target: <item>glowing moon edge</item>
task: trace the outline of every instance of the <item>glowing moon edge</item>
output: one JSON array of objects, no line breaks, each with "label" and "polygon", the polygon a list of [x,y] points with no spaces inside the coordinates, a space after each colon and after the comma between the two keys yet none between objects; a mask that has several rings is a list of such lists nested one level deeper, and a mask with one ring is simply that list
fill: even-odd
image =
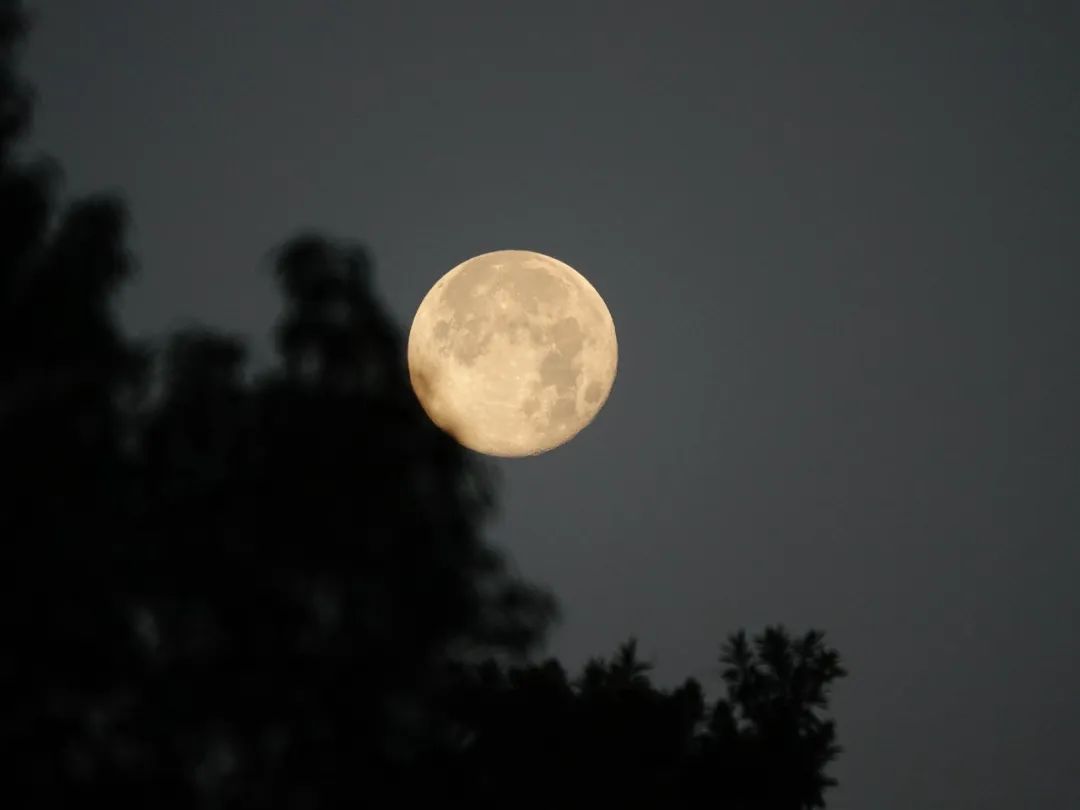
[{"label": "glowing moon edge", "polygon": [[618,367],[618,343],[611,314],[597,290],[581,273],[556,258],[529,250],[497,250],[475,256],[454,266],[431,287],[416,311],[408,338],[408,364],[411,383],[421,405],[431,420],[469,449],[488,455],[510,458],[537,455],[564,445],[592,422],[610,397]]}]

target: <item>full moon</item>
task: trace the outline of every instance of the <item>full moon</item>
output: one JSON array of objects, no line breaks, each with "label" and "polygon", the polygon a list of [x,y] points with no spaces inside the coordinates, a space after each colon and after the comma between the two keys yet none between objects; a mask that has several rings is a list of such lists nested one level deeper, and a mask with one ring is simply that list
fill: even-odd
[{"label": "full moon", "polygon": [[501,250],[476,256],[455,267],[438,280],[419,305],[408,339],[408,363],[412,387],[430,419],[468,448],[491,456],[518,457],[540,454],[568,442],[594,419],[612,390],[617,366],[617,343],[613,320],[604,302],[592,285],[573,268],[549,256],[525,250]]}]

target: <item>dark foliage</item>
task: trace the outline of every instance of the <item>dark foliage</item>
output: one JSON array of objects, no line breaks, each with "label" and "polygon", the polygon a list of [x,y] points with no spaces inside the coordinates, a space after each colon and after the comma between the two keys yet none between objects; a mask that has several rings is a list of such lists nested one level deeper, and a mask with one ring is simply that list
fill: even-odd
[{"label": "dark foliage", "polygon": [[824,806],[823,790],[834,783],[823,771],[839,752],[832,722],[822,718],[831,684],[845,674],[834,651],[825,645],[821,634],[813,631],[793,640],[782,627],[769,627],[750,644],[742,632],[731,636],[721,656],[726,693],[708,708],[701,685],[691,678],[673,691],[655,688],[648,675],[651,666],[639,660],[634,639],[623,645],[611,660],[593,659],[573,683],[557,661],[503,668],[493,661],[455,667],[449,686],[443,693],[445,715],[449,720],[443,740],[427,761],[430,782],[440,785],[441,794],[482,807],[494,807],[513,794],[519,806],[551,807],[568,799],[643,807],[687,807],[705,801],[716,807],[749,810],[797,810]]},{"label": "dark foliage", "polygon": [[110,307],[132,268],[125,244],[125,208],[113,198],[87,198],[58,211],[52,169],[18,162],[12,148],[30,110],[11,70],[16,35],[22,27],[16,6],[0,4],[0,211],[4,220],[0,248],[0,569],[5,648],[0,670],[4,695],[3,748],[14,765],[7,789],[33,797],[35,806],[62,807],[101,799],[111,806],[324,806],[358,801],[391,782],[426,732],[426,697],[439,662],[462,646],[523,651],[541,634],[554,610],[550,597],[509,577],[478,531],[492,504],[489,476],[460,446],[426,419],[409,387],[398,334],[373,296],[365,251],[311,235],[294,238],[277,253],[276,274],[285,302],[277,333],[279,364],[255,378],[247,371],[242,341],[203,330],[174,335],[163,352],[151,352],[123,336]]},{"label": "dark foliage", "polygon": [[[701,687],[692,680],[672,692],[655,688],[631,641],[610,661],[595,659],[573,683],[557,662],[512,663],[540,638],[555,613],[551,596],[510,577],[479,531],[494,502],[487,470],[425,417],[409,387],[400,336],[372,293],[371,261],[364,249],[307,233],[278,250],[274,270],[285,303],[276,331],[277,363],[253,374],[241,339],[207,330],[182,331],[157,350],[126,338],[111,311],[114,298],[132,273],[123,204],[106,196],[58,204],[54,166],[20,160],[14,150],[29,124],[29,95],[12,69],[25,18],[15,0],[0,0],[0,600],[2,718],[0,746],[7,775],[4,798],[31,797],[26,807],[322,808],[421,799],[473,805],[561,806],[587,800],[666,808],[706,796],[712,806],[780,810],[821,806],[828,764],[838,751],[832,723],[822,718],[830,684],[845,673],[818,633],[795,639],[774,627],[750,643],[742,633],[731,638],[722,655],[727,695],[708,709]],[[477,650],[502,656],[475,664]]]}]

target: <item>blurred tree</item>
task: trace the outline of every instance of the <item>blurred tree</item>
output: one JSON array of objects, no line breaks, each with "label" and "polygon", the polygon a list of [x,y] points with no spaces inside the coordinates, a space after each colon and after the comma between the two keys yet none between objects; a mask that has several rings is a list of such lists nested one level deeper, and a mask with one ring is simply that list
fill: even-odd
[{"label": "blurred tree", "polygon": [[49,163],[19,160],[15,147],[30,123],[29,93],[14,74],[15,51],[26,20],[17,1],[0,0],[0,600],[0,625],[6,644],[0,667],[4,714],[0,743],[8,773],[6,797],[33,796],[33,806],[60,807],[99,802],[114,808],[324,808],[387,800],[543,807],[588,801],[663,808],[705,801],[716,807],[790,810],[823,806],[827,766],[838,753],[833,722],[824,718],[831,683],[846,674],[819,632],[795,640],[778,626],[753,639],[734,634],[722,650],[726,696],[708,709],[701,686],[691,678],[674,690],[657,689],[631,638],[610,660],[595,657],[572,682],[558,661],[521,662],[555,615],[552,597],[508,575],[499,556],[482,542],[480,528],[494,505],[489,472],[424,415],[409,386],[401,337],[373,294],[371,260],[364,248],[305,233],[280,246],[273,267],[285,303],[276,330],[276,363],[253,375],[240,337],[193,329],[169,336],[158,352],[124,337],[110,306],[134,267],[125,245],[126,213],[118,200],[94,196],[61,208],[56,201],[57,170]]},{"label": "blurred tree", "polygon": [[[524,650],[537,638],[552,610],[550,598],[504,575],[499,558],[479,541],[478,527],[493,503],[488,480],[457,443],[426,420],[408,385],[397,335],[369,288],[369,263],[362,250],[342,248],[306,235],[286,244],[276,265],[287,303],[277,332],[281,366],[245,383],[243,345],[230,337],[194,332],[176,335],[166,356],[164,389],[160,401],[145,416],[142,447],[144,513],[136,532],[155,547],[138,599],[156,641],[145,651],[170,713],[153,717],[145,734],[161,727],[189,729],[194,744],[188,766],[216,790],[249,797],[324,794],[341,801],[368,796],[373,784],[405,765],[425,726],[422,709],[430,675],[458,645]],[[202,763],[207,738],[219,742],[219,765]]]},{"label": "blurred tree", "polygon": [[125,247],[125,209],[103,196],[75,202],[54,222],[56,173],[49,164],[20,164],[13,147],[29,123],[28,95],[14,74],[14,52],[26,18],[13,0],[0,0],[0,449],[3,621],[7,645],[0,669],[5,696],[4,751],[16,758],[8,790],[50,807],[100,800],[114,806],[332,806],[359,801],[393,785],[429,732],[426,708],[439,662],[465,646],[522,652],[538,639],[555,611],[551,597],[509,576],[479,532],[494,503],[488,472],[424,415],[409,387],[399,335],[372,294],[370,261],[363,249],[304,234],[281,247],[274,267],[286,304],[276,333],[280,364],[252,380],[241,339],[198,329],[174,335],[159,356],[125,338],[110,308],[133,268]]}]

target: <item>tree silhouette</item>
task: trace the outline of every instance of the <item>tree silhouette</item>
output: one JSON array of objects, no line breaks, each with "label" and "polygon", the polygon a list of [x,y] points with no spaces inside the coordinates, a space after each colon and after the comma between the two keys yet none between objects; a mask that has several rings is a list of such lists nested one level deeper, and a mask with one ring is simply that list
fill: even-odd
[{"label": "tree silhouette", "polygon": [[370,261],[363,249],[309,234],[291,240],[278,251],[274,270],[286,304],[276,332],[279,363],[258,375],[248,372],[243,341],[204,329],[175,334],[159,353],[126,339],[112,314],[112,300],[133,270],[125,245],[126,212],[117,200],[96,196],[63,208],[55,225],[57,175],[50,165],[19,163],[12,147],[28,125],[29,107],[12,67],[23,18],[16,3],[0,0],[0,214],[0,472],[5,654],[0,676],[11,706],[5,716],[4,748],[19,766],[8,789],[50,807],[98,800],[115,806],[328,806],[368,799],[395,784],[428,733],[427,705],[439,662],[464,647],[522,651],[539,638],[555,610],[550,596],[508,576],[498,555],[481,541],[480,527],[494,505],[487,471],[424,415],[408,385],[399,335],[372,293]]},{"label": "tree silhouette", "polygon": [[751,643],[743,630],[728,638],[721,655],[727,698],[716,703],[711,716],[709,745],[714,760],[723,764],[730,784],[744,806],[779,810],[824,807],[824,791],[837,783],[825,774],[825,767],[839,754],[834,723],[819,716],[827,707],[830,684],[846,675],[836,651],[825,646],[823,633],[810,631],[800,639],[793,639],[782,627],[769,627]]},{"label": "tree silhouette", "polygon": [[103,195],[59,205],[55,165],[19,159],[15,150],[30,121],[30,96],[13,69],[26,18],[15,0],[0,0],[0,600],[4,653],[0,658],[6,797],[33,796],[36,807],[96,804],[121,808],[326,808],[389,801],[535,807],[595,802],[641,807],[690,806],[771,810],[819,807],[833,781],[824,771],[840,750],[827,711],[830,685],[846,674],[819,631],[794,639],[781,627],[730,636],[721,654],[726,695],[708,707],[702,686],[692,678],[672,690],[657,689],[632,637],[610,659],[592,658],[574,680],[554,658],[530,664],[526,657],[556,614],[551,596],[509,575],[480,532],[495,503],[490,472],[424,415],[408,383],[401,336],[373,293],[373,264],[365,248],[308,232],[281,244],[272,263],[284,305],[274,334],[276,361],[263,371],[250,369],[242,337],[190,328],[149,346],[128,339],[114,317],[111,304],[133,272],[124,205]]},{"label": "tree silhouette", "polygon": [[495,806],[514,794],[520,806],[545,807],[574,795],[575,800],[643,807],[689,806],[704,801],[719,808],[774,810],[823,806],[823,791],[835,783],[823,770],[838,752],[833,723],[818,717],[827,707],[829,684],[844,675],[836,651],[825,646],[822,634],[813,630],[794,641],[782,627],[769,627],[751,645],[742,631],[731,636],[723,649],[725,694],[707,711],[703,688],[692,678],[671,691],[655,687],[647,676],[650,666],[638,659],[634,638],[621,645],[612,659],[592,658],[572,683],[556,660],[503,668],[493,660],[455,667],[452,686],[444,692],[444,708],[453,730],[452,744],[445,744],[432,759],[430,778],[441,785],[441,794],[482,807]]}]

